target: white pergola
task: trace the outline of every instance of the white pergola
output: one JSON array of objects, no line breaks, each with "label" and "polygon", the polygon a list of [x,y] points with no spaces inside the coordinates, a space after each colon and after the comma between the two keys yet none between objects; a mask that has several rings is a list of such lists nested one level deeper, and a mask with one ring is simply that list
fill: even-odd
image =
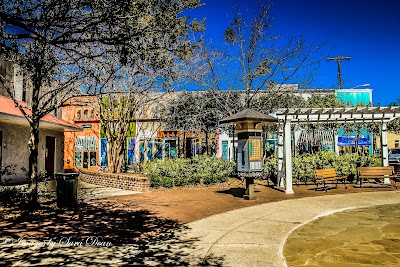
[{"label": "white pergola", "polygon": [[279,131],[278,140],[278,180],[279,186],[283,186],[281,182],[285,177],[285,190],[286,194],[293,194],[292,179],[292,158],[291,135],[291,124],[323,123],[369,122],[377,122],[381,123],[381,136],[382,158],[382,166],[389,166],[388,157],[387,134],[387,123],[396,118],[400,117],[400,107],[395,107],[366,107],[344,108],[321,108],[279,109],[272,115],[278,119],[278,127]]}]

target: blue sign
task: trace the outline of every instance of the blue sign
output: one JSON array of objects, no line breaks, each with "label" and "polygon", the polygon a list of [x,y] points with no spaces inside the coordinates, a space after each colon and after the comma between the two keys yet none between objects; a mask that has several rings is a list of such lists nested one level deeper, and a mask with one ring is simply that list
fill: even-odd
[{"label": "blue sign", "polygon": [[[337,145],[340,146],[355,146],[355,140],[356,138],[354,136],[348,137],[339,136]],[[363,136],[358,138],[358,146],[369,146],[371,145],[371,141],[369,136]]]},{"label": "blue sign", "polygon": [[108,165],[107,150],[107,139],[105,138],[101,138],[100,141],[100,148],[101,166],[103,167]]},{"label": "blue sign", "polygon": [[128,165],[132,165],[134,163],[135,159],[135,147],[136,141],[135,143],[135,138],[128,138],[127,144],[128,146],[127,153],[127,157]]}]

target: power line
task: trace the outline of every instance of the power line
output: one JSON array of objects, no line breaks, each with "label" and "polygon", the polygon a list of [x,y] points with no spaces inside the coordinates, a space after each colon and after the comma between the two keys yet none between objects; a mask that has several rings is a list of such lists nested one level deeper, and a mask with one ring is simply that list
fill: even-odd
[{"label": "power line", "polygon": [[337,57],[331,58],[327,58],[328,61],[337,61],[338,67],[338,81],[339,89],[342,89],[342,80],[341,71],[340,62],[343,60],[349,61],[352,58],[350,57],[339,56]]}]

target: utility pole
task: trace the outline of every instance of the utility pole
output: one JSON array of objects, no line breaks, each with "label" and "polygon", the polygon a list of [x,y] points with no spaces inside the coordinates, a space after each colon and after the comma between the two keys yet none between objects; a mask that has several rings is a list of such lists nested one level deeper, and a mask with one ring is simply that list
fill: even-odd
[{"label": "utility pole", "polygon": [[350,57],[339,56],[337,57],[331,58],[327,58],[328,61],[337,61],[338,67],[338,83],[339,89],[342,89],[342,78],[341,73],[340,62],[343,60],[349,61],[352,58]]}]

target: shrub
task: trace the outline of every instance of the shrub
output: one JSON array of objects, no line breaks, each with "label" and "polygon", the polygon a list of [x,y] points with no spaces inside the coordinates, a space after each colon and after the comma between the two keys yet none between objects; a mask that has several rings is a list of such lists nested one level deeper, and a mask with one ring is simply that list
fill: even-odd
[{"label": "shrub", "polygon": [[273,156],[267,158],[265,163],[263,167],[263,176],[266,180],[267,179],[274,181],[276,183],[277,183],[278,171],[277,158],[275,155],[271,155]]},{"label": "shrub", "polygon": [[[356,153],[350,153],[339,156],[334,152],[328,151],[324,151],[313,154],[305,154],[297,156],[292,159],[293,163],[293,168],[292,173],[294,181],[308,181],[314,178],[314,169],[332,168],[336,168],[337,172],[339,176],[349,176],[350,180],[356,176],[357,167],[364,166],[380,166],[381,164],[380,159],[369,155],[360,155]],[[266,160],[263,169],[265,179],[270,179],[276,182],[277,176],[277,158],[274,155]]]},{"label": "shrub", "polygon": [[0,186],[2,185],[6,185],[8,183],[8,179],[2,179],[2,176],[7,175],[11,175],[15,174],[15,171],[16,165],[3,165],[5,166],[0,166]]},{"label": "shrub", "polygon": [[27,200],[26,193],[27,195],[26,189],[25,187],[7,186],[0,186],[0,204],[4,207],[24,206],[27,202]]},{"label": "shrub", "polygon": [[143,165],[143,173],[147,176],[151,178],[151,187],[170,187],[201,184],[201,180],[205,184],[213,184],[227,181],[228,177],[235,170],[235,164],[231,162],[219,158],[202,155],[203,156],[198,156],[192,159],[185,159],[181,158],[173,159],[164,159],[148,162]]}]

